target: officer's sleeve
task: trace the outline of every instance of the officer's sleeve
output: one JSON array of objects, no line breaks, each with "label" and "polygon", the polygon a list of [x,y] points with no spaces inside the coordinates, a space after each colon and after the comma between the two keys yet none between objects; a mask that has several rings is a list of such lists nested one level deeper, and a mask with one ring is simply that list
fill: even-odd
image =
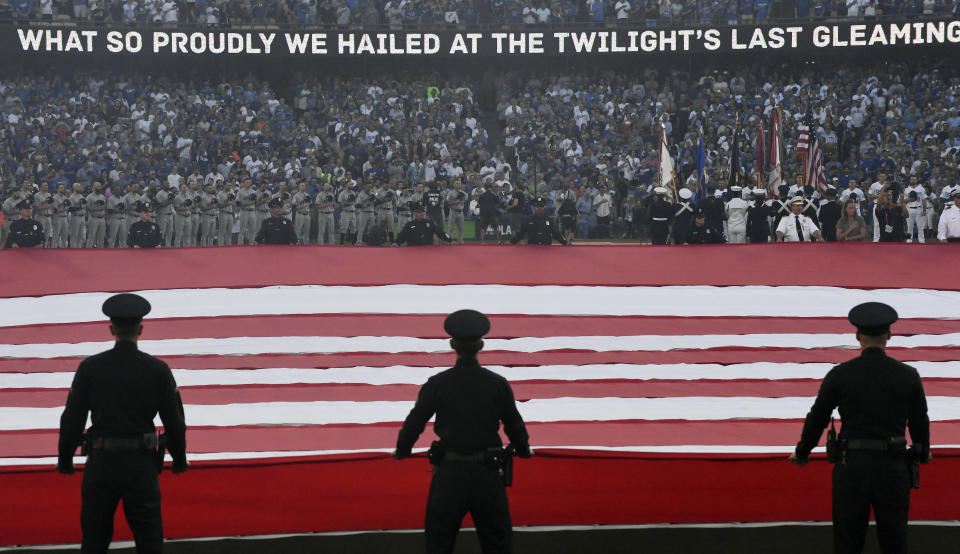
[{"label": "officer's sleeve", "polygon": [[408,241],[408,237],[410,228],[411,228],[411,224],[407,222],[398,234],[395,241],[399,245],[400,245]]},{"label": "officer's sleeve", "polygon": [[521,241],[527,233],[527,224],[525,221],[520,227],[517,231],[515,235],[510,239],[511,244],[516,244]]},{"label": "officer's sleeve", "polygon": [[930,423],[927,411],[927,404],[921,379],[914,368],[914,384],[910,402],[910,409],[908,415],[908,425],[912,442],[916,448],[921,449],[923,456],[920,458],[925,461],[926,458],[925,454],[929,450],[930,442]]},{"label": "officer's sleeve", "polygon": [[520,457],[527,457],[530,455],[529,440],[529,436],[522,418],[516,406],[515,398],[512,389],[507,381],[503,380],[503,405],[499,416],[503,424],[504,431]]},{"label": "officer's sleeve", "polygon": [[839,387],[837,383],[838,379],[835,368],[828,373],[820,387],[817,397],[811,409],[807,414],[801,436],[801,440],[797,444],[795,452],[798,458],[805,459],[809,457],[810,453],[819,441],[823,431],[829,422],[833,411],[838,405],[839,397]]},{"label": "officer's sleeve", "polygon": [[68,467],[72,465],[72,458],[77,447],[80,443],[90,407],[89,403],[90,397],[90,379],[85,364],[81,363],[74,377],[64,410],[61,416],[58,449],[58,462],[63,467]]},{"label": "officer's sleeve", "polygon": [[185,434],[186,428],[184,411],[181,399],[175,380],[169,367],[164,362],[161,379],[159,410],[159,415],[164,427],[167,439],[167,447],[175,465],[185,465],[186,460],[185,451]]},{"label": "officer's sleeve", "polygon": [[396,450],[398,456],[403,457],[409,456],[416,441],[425,429],[425,425],[434,414],[436,409],[434,398],[432,381],[428,381],[420,390],[417,401],[405,420],[398,435]]}]

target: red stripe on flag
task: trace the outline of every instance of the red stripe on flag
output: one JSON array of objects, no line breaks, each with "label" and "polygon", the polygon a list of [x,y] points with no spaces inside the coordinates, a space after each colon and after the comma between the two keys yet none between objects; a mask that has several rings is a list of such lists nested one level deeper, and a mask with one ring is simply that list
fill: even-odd
[{"label": "red stripe on flag", "polygon": [[[853,329],[846,318],[716,317],[632,316],[561,316],[492,315],[490,338],[577,336],[597,336],[804,333],[852,333]],[[340,314],[317,315],[229,316],[210,318],[186,318],[152,319],[145,322],[143,338],[150,340],[200,338],[292,336],[403,336],[425,338],[444,338],[448,336],[443,330],[444,315]],[[0,344],[101,342],[111,340],[106,321],[50,325],[36,325],[0,328]],[[896,324],[895,335],[959,333],[960,320],[922,319],[900,319]]]},{"label": "red stripe on flag", "polygon": [[[651,421],[647,420],[609,421],[527,422],[533,446],[545,448],[567,446],[587,447],[666,446],[698,445],[703,446],[737,445],[742,446],[789,446],[794,444],[803,426],[803,419],[788,420],[759,420]],[[401,422],[369,424],[344,424],[317,426],[283,426],[188,427],[187,436],[188,452],[194,454],[219,452],[353,450],[388,449],[395,445]],[[0,450],[8,457],[40,457],[57,455],[57,430],[0,431]],[[960,444],[960,421],[931,422],[931,434],[938,444]],[[418,448],[428,447],[435,438],[431,423],[417,443]]]}]

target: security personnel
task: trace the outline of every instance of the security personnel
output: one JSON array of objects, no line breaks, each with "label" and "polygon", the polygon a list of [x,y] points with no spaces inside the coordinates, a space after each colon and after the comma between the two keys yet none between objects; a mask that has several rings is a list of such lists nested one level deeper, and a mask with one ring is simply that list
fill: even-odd
[{"label": "security personnel", "polygon": [[781,218],[780,223],[776,230],[777,242],[810,242],[821,240],[822,237],[818,228],[808,216],[801,214],[801,210],[804,203],[803,197],[797,196],[788,203],[791,209],[791,215]]},{"label": "security personnel", "polygon": [[[860,356],[836,366],[828,372],[805,422],[800,440],[788,461],[803,467],[829,421],[834,408],[838,408],[842,423],[833,474],[833,505],[834,553],[860,553],[864,546],[871,505],[876,518],[880,549],[887,554],[905,554],[907,550],[907,529],[912,463],[930,461],[930,435],[927,405],[921,380],[917,370],[886,355],[884,349],[891,335],[890,325],[898,319],[897,312],[885,303],[869,302],[853,307],[847,318],[857,329],[856,337],[862,347]],[[908,452],[904,435],[905,427],[909,427],[914,449]]]},{"label": "security personnel", "polygon": [[702,208],[698,208],[694,214],[694,225],[691,226],[683,243],[690,244],[719,244],[725,242],[722,232],[706,223],[707,214]]},{"label": "security personnel", "polygon": [[554,238],[563,245],[569,244],[560,231],[559,226],[544,215],[545,201],[544,197],[536,197],[532,203],[534,210],[534,215],[527,219],[523,223],[510,240],[511,244],[516,244],[527,236],[527,244],[542,245],[551,245]]},{"label": "security personnel", "polygon": [[651,242],[655,245],[666,245],[669,233],[669,228],[674,212],[674,208],[666,199],[667,189],[663,187],[654,187],[655,198],[650,207],[651,229]]},{"label": "security personnel", "polygon": [[431,462],[435,463],[425,516],[426,553],[452,553],[463,517],[467,512],[471,513],[483,553],[512,553],[512,531],[507,494],[501,473],[502,443],[499,434],[500,421],[518,456],[525,458],[532,455],[524,422],[517,409],[512,390],[507,379],[478,365],[477,354],[483,347],[482,337],[489,332],[490,322],[484,315],[473,310],[461,310],[448,315],[443,328],[452,338],[449,345],[458,353],[455,367],[432,376],[421,388],[415,405],[407,417],[399,433],[394,457],[400,459],[410,456],[412,448],[430,418],[437,414],[433,429],[440,439],[431,450]]},{"label": "security personnel", "polygon": [[946,207],[941,214],[938,226],[938,232],[937,237],[940,242],[960,242],[960,187],[953,189],[951,196],[953,204]]},{"label": "security personnel", "polygon": [[278,198],[274,198],[269,202],[269,206],[271,217],[264,220],[258,233],[255,240],[258,244],[297,244],[297,238],[290,220],[281,216],[282,210],[282,201]]},{"label": "security personnel", "polygon": [[148,203],[140,202],[135,206],[139,219],[134,223],[130,227],[127,238],[127,246],[135,248],[154,248],[161,245],[163,238],[157,224],[150,220],[151,214],[151,207]]},{"label": "security personnel", "polygon": [[133,533],[138,553],[160,553],[162,546],[161,496],[158,477],[161,455],[153,421],[158,412],[165,429],[166,445],[173,459],[173,473],[187,471],[184,411],[172,372],[166,363],[138,350],[137,342],[143,330],[142,319],[151,309],[147,300],[137,295],[126,293],[112,296],[103,303],[102,312],[111,319],[110,331],[117,338],[113,348],[82,361],[75,375],[61,419],[57,471],[64,474],[74,474],[73,454],[81,442],[89,411],[92,424],[86,435],[87,459],[81,489],[82,552],[106,553],[112,538],[114,517],[119,500],[123,501],[127,522]]},{"label": "security personnel", "polygon": [[42,247],[44,242],[44,229],[41,223],[32,217],[32,205],[30,199],[25,199],[20,202],[19,206],[20,217],[9,225],[9,233],[6,239],[5,248],[26,247]]},{"label": "security personnel", "polygon": [[452,242],[452,238],[448,236],[445,232],[432,221],[425,218],[425,209],[423,204],[414,204],[411,208],[414,215],[414,219],[406,224],[402,230],[397,234],[396,243],[399,245],[406,243],[410,246],[432,245],[434,236],[448,243]]},{"label": "security personnel", "polygon": [[704,212],[706,225],[712,228],[718,236],[723,237],[722,230],[724,226],[724,204],[720,194],[712,183],[707,183],[708,193],[699,203],[698,208]]}]

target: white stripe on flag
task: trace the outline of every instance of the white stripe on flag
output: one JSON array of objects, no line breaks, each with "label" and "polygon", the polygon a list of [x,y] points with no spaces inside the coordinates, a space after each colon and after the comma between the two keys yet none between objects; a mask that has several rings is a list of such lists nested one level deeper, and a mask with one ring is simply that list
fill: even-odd
[{"label": "white stripe on flag", "polygon": [[[519,409],[526,422],[649,420],[797,419],[807,413],[815,400],[811,397],[758,398],[754,397],[586,398],[532,399],[522,403]],[[312,402],[284,402],[240,403],[224,405],[185,405],[186,420],[192,426],[295,425],[364,424],[402,422],[413,406],[413,401],[316,401]],[[0,431],[43,429],[58,429],[62,408],[0,407]],[[930,421],[960,420],[960,405],[955,397],[927,397]]]},{"label": "white stripe on flag", "polygon": [[[822,379],[834,364],[824,363],[783,363],[758,362],[738,364],[603,364],[524,366],[483,366],[514,383],[537,380],[566,381],[623,379],[628,380],[726,380],[749,379],[755,380]],[[361,384],[380,385],[405,384],[422,385],[430,376],[449,368],[445,367],[415,367],[407,366],[367,367],[360,366],[324,369],[300,368],[231,369],[173,369],[174,376],[179,387],[215,386],[307,384]],[[74,374],[69,372],[38,373],[0,373],[0,389],[65,389],[70,388]],[[921,362],[908,363],[917,369],[922,378],[956,378],[958,374],[956,362]]]},{"label": "white stripe on flag", "polygon": [[[530,353],[566,349],[600,352],[617,351],[667,351],[681,349],[703,349],[725,347],[758,348],[777,347],[806,349],[815,348],[832,348],[851,349],[859,347],[853,334],[782,334],[711,335],[574,336],[570,337],[530,337],[510,339],[485,339],[485,350]],[[145,340],[138,341],[138,348],[154,356],[180,355],[239,355],[370,352],[383,353],[415,352],[438,353],[450,352],[449,340],[388,336],[384,337],[247,337]],[[0,357],[17,358],[45,358],[89,356],[114,347],[112,342],[0,345]],[[894,336],[887,344],[892,347],[960,347],[960,333],[930,335]]]},{"label": "white stripe on flag", "polygon": [[[850,307],[868,301],[884,302],[894,307],[902,318],[960,318],[960,292],[923,289],[888,289],[868,290],[813,286],[678,286],[644,287],[464,285],[427,286],[421,285],[399,285],[359,287],[305,285],[238,289],[181,289],[138,291],[154,305],[150,318],[202,317],[278,314],[336,314],[343,313],[446,314],[466,306],[491,314],[702,316],[827,317],[845,316]],[[101,304],[112,293],[82,293],[74,294],[0,299],[0,326],[101,321]]]}]

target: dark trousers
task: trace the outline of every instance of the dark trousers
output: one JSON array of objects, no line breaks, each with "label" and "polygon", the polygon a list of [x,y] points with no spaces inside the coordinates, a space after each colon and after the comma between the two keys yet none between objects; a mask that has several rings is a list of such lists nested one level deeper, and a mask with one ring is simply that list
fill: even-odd
[{"label": "dark trousers", "polygon": [[151,454],[135,451],[109,451],[93,450],[88,458],[83,476],[81,518],[83,553],[107,553],[113,534],[114,515],[119,501],[123,500],[124,513],[134,537],[138,554],[161,553],[163,537],[161,513],[161,496],[157,471]]},{"label": "dark trousers", "polygon": [[512,528],[506,491],[497,470],[479,462],[445,462],[435,467],[431,483],[425,518],[426,550],[428,554],[452,553],[464,515],[469,512],[473,519],[482,550],[485,554],[508,554],[512,552]]},{"label": "dark trousers", "polygon": [[871,506],[874,512],[880,548],[884,554],[907,554],[907,533],[910,487],[910,474],[906,461],[902,458],[891,458],[884,452],[847,452],[847,463],[835,465],[833,476],[833,522],[835,554],[858,554],[862,552],[869,521]]},{"label": "dark trousers", "polygon": [[651,225],[651,243],[655,245],[665,245],[668,237],[669,228],[667,223],[657,222],[653,222]]}]

